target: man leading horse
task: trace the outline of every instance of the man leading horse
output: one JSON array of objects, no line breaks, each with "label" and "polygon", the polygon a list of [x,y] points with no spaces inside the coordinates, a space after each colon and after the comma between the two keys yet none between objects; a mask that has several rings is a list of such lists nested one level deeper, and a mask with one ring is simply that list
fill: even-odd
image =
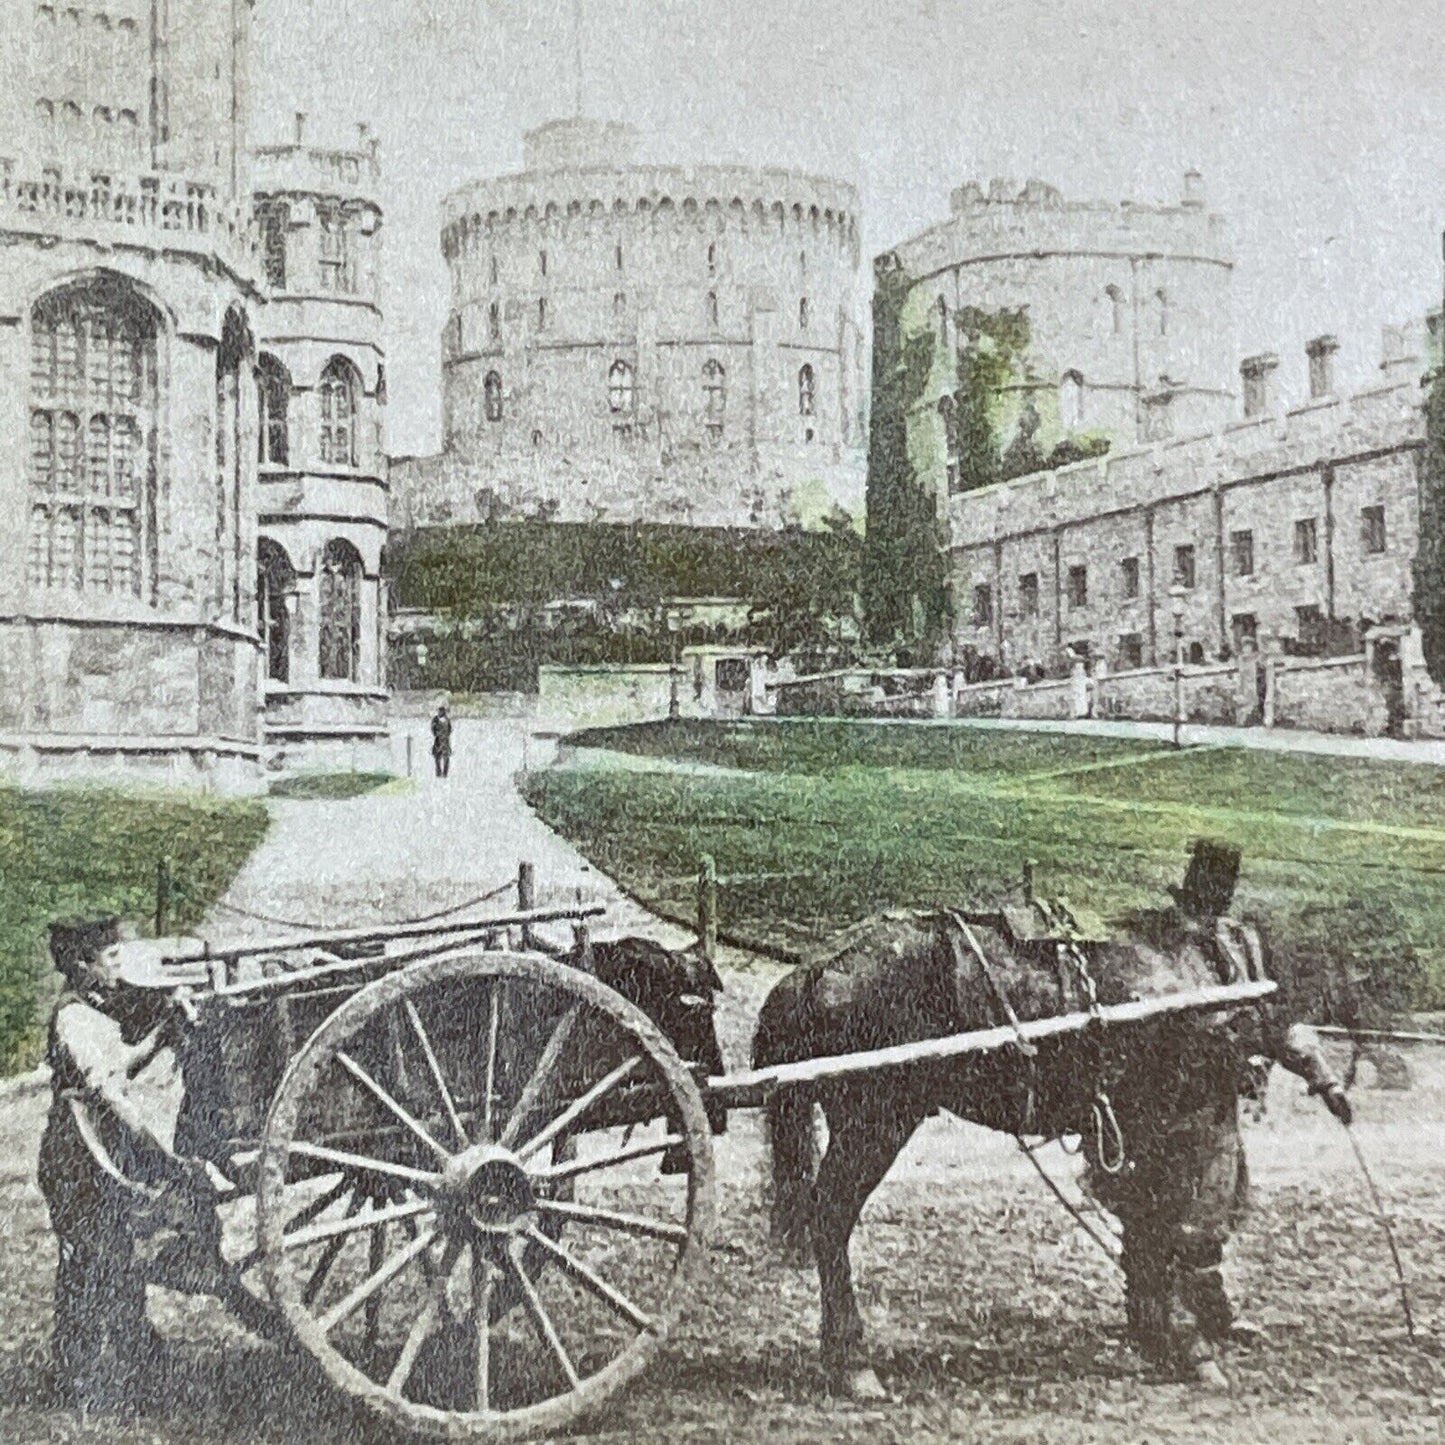
[{"label": "man leading horse", "polygon": [[[810,1245],[819,1271],[823,1362],[836,1387],[865,1396],[882,1392],[868,1361],[851,1279],[849,1241],[863,1205],[921,1121],[939,1110],[1017,1137],[1085,1136],[1091,1186],[1121,1222],[1129,1324],[1135,1345],[1148,1357],[1217,1383],[1214,1347],[1238,1327],[1220,1276],[1223,1247],[1245,1195],[1238,1117],[1240,1095],[1258,1088],[1269,1060],[1300,1074],[1338,1117],[1348,1120],[1349,1105],[1312,1031],[1293,1021],[1288,982],[1265,1006],[1198,1015],[1173,1014],[1115,1029],[1100,1026],[1011,1049],[902,1070],[887,1079],[854,1077],[780,1091],[769,1104],[768,1129],[773,1154],[774,1236],[787,1249]],[[829,956],[786,975],[764,1002],[754,1040],[755,1067],[882,1048],[1265,976],[1263,952],[1255,931],[1227,917],[1239,868],[1238,850],[1200,842],[1172,905],[1124,919],[1111,942],[1078,942],[1064,933],[1032,938],[1013,927],[1007,912],[979,914],[946,909],[888,914],[856,925]],[[827,1116],[828,1150],[814,1169],[813,1108]]]}]

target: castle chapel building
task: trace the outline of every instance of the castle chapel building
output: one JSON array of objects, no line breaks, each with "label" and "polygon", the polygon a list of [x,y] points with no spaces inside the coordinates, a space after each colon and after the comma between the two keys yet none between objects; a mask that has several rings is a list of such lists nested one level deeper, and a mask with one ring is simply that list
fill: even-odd
[{"label": "castle chapel building", "polygon": [[[253,242],[252,155],[248,148],[252,0],[116,0],[95,5],[0,0],[0,764],[32,777],[118,766],[209,786],[248,786],[264,757],[264,669],[257,601],[257,529],[282,537],[329,525],[338,543],[334,565],[323,545],[297,551],[293,643],[296,682],[320,693],[331,669],[299,659],[294,639],[324,629],[317,610],[343,611],[351,654],[340,667],[349,685],[377,685],[375,640],[367,641],[367,579],[374,583],[378,544],[358,518],[378,509],[368,491],[378,454],[367,408],[378,378],[370,323],[337,320],[334,307],[279,304],[267,315],[269,254],[265,266]],[[321,499],[299,474],[282,481],[275,462],[279,389],[269,385],[274,363],[296,376],[294,425],[326,394],[322,361],[310,374],[318,350],[356,367],[332,412],[359,440],[336,470],[362,484],[339,499]],[[305,181],[296,193],[354,205],[348,177]],[[294,158],[267,155],[269,195],[290,194],[293,183],[279,174]],[[313,577],[331,568],[342,581],[313,599]],[[308,477],[315,448],[295,437]],[[298,210],[296,236],[313,220]]]},{"label": "castle chapel building", "polygon": [[445,200],[442,245],[451,279],[451,312],[443,340],[443,455],[397,462],[393,473],[402,512],[415,524],[527,516],[571,520],[680,522],[698,525],[776,526],[837,501],[856,506],[862,494],[864,397],[855,302],[859,257],[857,194],[842,182],[782,170],[640,164],[632,127],[575,118],[553,122],[527,134],[523,171],[473,183]]}]

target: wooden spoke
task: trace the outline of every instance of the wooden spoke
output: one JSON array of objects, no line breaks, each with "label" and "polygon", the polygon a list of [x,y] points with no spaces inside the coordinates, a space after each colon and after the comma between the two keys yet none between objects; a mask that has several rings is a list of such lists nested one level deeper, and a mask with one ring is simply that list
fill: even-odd
[{"label": "wooden spoke", "polygon": [[333,1186],[302,1209],[288,1221],[287,1228],[303,1227],[319,1217],[328,1208],[353,1189],[352,1181],[344,1177]]},{"label": "wooden spoke", "polygon": [[579,1006],[571,1005],[549,1038],[531,1075],[508,1119],[498,1143],[504,1148],[512,1148],[551,1080],[551,1076],[562,1056],[579,1015]]},{"label": "wooden spoke", "polygon": [[682,1226],[574,1202],[539,1198],[533,1202],[536,1210],[603,1226],[641,1237],[654,1238],[678,1244],[684,1243],[688,1237],[687,1230]]},{"label": "wooden spoke", "polygon": [[411,1328],[385,1385],[386,1392],[399,1397],[409,1379],[421,1350],[439,1322],[442,1312],[446,1285],[463,1247],[462,1242],[449,1237],[438,1274],[432,1278],[427,1302]]},{"label": "wooden spoke", "polygon": [[583,1262],[535,1227],[530,1227],[526,1233],[530,1239],[552,1257],[562,1271],[595,1295],[640,1331],[653,1328],[653,1319]]},{"label": "wooden spoke", "polygon": [[579,1388],[581,1381],[574,1365],[523,1264],[518,1247],[508,1249],[506,1257],[521,1290],[524,1302],[542,1339],[550,1348],[562,1369],[572,1389]]},{"label": "wooden spoke", "polygon": [[560,1134],[585,1113],[592,1105],[631,1075],[642,1061],[640,1056],[634,1056],[623,1062],[570,1104],[567,1108],[533,1138],[515,1150],[519,1159],[524,1159],[537,1152]]},{"label": "wooden spoke", "polygon": [[338,1050],[335,1059],[409,1130],[422,1142],[444,1161],[450,1160],[451,1154],[439,1144],[421,1122],[417,1119],[359,1064],[346,1052]]},{"label": "wooden spoke", "polygon": [[403,1007],[423,1052],[438,1093],[461,1149],[469,1147],[470,1141],[444,1077],[439,1061],[413,1001],[409,998],[403,1000]]},{"label": "wooden spoke", "polygon": [[476,1340],[475,1410],[483,1414],[490,1410],[491,1303],[494,1284],[494,1272],[491,1264],[474,1248],[472,1256],[472,1292],[474,1325]]},{"label": "wooden spoke", "polygon": [[542,1167],[534,1171],[534,1177],[550,1181],[562,1180],[582,1174],[608,1168],[665,1151],[686,1142],[682,1136],[669,1135],[658,1141],[633,1146],[608,1155],[563,1162]]},{"label": "wooden spoke", "polygon": [[423,1184],[435,1184],[440,1181],[438,1175],[392,1161],[382,1160],[299,1141],[290,1141],[286,1147],[290,1154],[330,1163],[362,1173],[377,1174]]},{"label": "wooden spoke", "polygon": [[409,1220],[420,1214],[431,1212],[434,1207],[430,1201],[412,1200],[340,1219],[322,1222],[286,1235],[282,1246],[288,1250],[302,1247],[339,1235],[348,1234],[364,1228],[377,1228],[393,1222]]},{"label": "wooden spoke", "polygon": [[[364,1336],[366,1349],[374,1351],[379,1333],[381,1297],[378,1291],[366,1300],[364,1308],[365,1331]],[[373,1225],[370,1233],[368,1259],[368,1267],[374,1273],[380,1269],[385,1259],[385,1226]]]},{"label": "wooden spoke", "polygon": [[[316,1300],[335,1262],[347,1242],[345,1235],[333,1237],[327,1244],[303,1291],[302,1298],[308,1307]],[[346,1217],[351,1218],[358,1212],[363,1202],[361,1196],[353,1194],[347,1204]]]},{"label": "wooden spoke", "polygon": [[489,991],[489,1016],[487,1054],[484,1083],[483,1112],[483,1126],[485,1138],[490,1141],[494,1138],[494,1119],[497,1059],[501,1006],[501,985],[499,981],[493,983]]},{"label": "wooden spoke", "polygon": [[428,1228],[419,1234],[351,1291],[317,1322],[323,1334],[327,1334],[406,1268],[436,1238],[436,1229]]}]

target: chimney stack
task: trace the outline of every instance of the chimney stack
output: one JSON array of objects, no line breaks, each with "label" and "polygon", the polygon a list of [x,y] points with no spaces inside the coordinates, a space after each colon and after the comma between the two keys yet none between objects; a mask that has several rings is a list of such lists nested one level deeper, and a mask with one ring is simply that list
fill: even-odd
[{"label": "chimney stack", "polygon": [[1247,358],[1240,363],[1245,418],[1250,418],[1270,413],[1276,409],[1273,374],[1279,364],[1278,355],[1271,353],[1264,353]]},{"label": "chimney stack", "polygon": [[1334,335],[1322,335],[1307,342],[1306,346],[1309,368],[1310,399],[1314,400],[1330,397],[1335,394],[1334,355],[1339,349],[1339,342]]}]

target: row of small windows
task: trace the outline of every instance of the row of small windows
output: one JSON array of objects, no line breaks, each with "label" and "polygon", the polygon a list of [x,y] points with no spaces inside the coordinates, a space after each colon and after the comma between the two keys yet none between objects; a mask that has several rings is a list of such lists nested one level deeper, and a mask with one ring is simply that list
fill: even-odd
[{"label": "row of small windows", "polygon": [[[343,357],[334,357],[323,371],[318,385],[319,409],[318,455],[325,465],[345,467],[357,466],[357,424],[362,381],[354,366]],[[290,464],[289,404],[292,384],[285,368],[275,357],[264,355],[258,361],[257,376],[260,418],[258,456],[263,465],[286,466]]]},{"label": "row of small windows", "polygon": [[[1382,555],[1389,549],[1385,509],[1382,505],[1374,504],[1361,508],[1359,532],[1360,552],[1366,556]],[[1235,577],[1249,577],[1256,574],[1255,540],[1253,530],[1243,529],[1230,532],[1229,545],[1230,569]],[[1318,518],[1297,518],[1293,530],[1293,557],[1296,565],[1315,565],[1318,561]],[[1198,584],[1197,554],[1194,544],[1179,544],[1173,549],[1173,585],[1192,591]],[[1068,567],[1064,590],[1068,607],[1076,611],[1089,605],[1088,568],[1084,563]],[[1018,577],[1019,615],[1026,618],[1039,616],[1039,574],[1026,572]],[[1126,601],[1141,597],[1140,559],[1135,555],[1120,560],[1120,592]],[[994,615],[992,586],[982,583],[974,588],[973,619],[975,626],[992,625]]]},{"label": "row of small windows", "polygon": [[[489,341],[493,343],[500,341],[502,333],[501,303],[494,301],[489,304],[487,327]],[[263,254],[267,259],[268,282],[277,290],[284,286],[284,259],[278,262],[274,274],[270,258],[271,254],[266,234],[263,230]],[[709,291],[705,298],[705,320],[708,327],[715,330],[720,327],[720,303],[717,291]],[[547,297],[539,297],[536,303],[535,318],[537,331],[545,331],[548,327],[550,315]],[[809,328],[810,310],[808,298],[801,297],[798,304],[797,321],[799,331]],[[616,318],[624,317],[627,309],[627,297],[625,292],[616,292],[613,297],[613,313]],[[273,274],[280,276],[280,280],[272,280]]]},{"label": "row of small windows", "polygon": [[[706,266],[709,277],[718,275],[720,250],[717,242],[710,242],[706,249]],[[549,252],[544,248],[537,251],[537,266],[539,277],[549,276]],[[495,253],[489,258],[489,274],[491,284],[495,286],[499,281],[499,259]],[[620,242],[614,246],[614,270],[621,271],[625,269],[623,248]],[[798,272],[800,277],[807,275],[808,262],[807,251],[798,252]]]},{"label": "row of small windows", "polygon": [[[1119,286],[1112,284],[1105,287],[1100,299],[1104,326],[1114,336],[1123,336],[1128,329],[1128,298]],[[1168,292],[1163,288],[1158,288],[1148,302],[1147,324],[1150,331],[1164,337],[1170,333],[1171,319],[1171,302]],[[950,318],[950,309],[946,297],[939,295],[936,301],[940,328],[947,338]]]},{"label": "row of small windows", "polygon": [[[78,102],[71,100],[58,101],[43,98],[36,101],[34,113],[44,135],[52,135],[58,127],[68,139],[83,139],[86,125],[86,112]],[[139,116],[135,110],[127,108],[115,109],[105,106],[95,106],[90,109],[90,130],[88,135],[97,137],[118,127],[126,134],[139,134]]]},{"label": "row of small windows", "polygon": [[[612,364],[607,374],[607,397],[614,428],[619,434],[631,435],[636,412],[636,385],[634,368],[628,361],[618,359]],[[703,365],[701,373],[705,423],[715,437],[721,435],[726,407],[726,372],[721,362],[711,358]],[[486,374],[483,384],[483,413],[486,421],[496,423],[503,419],[503,382],[499,372],[492,370]],[[811,364],[805,364],[799,371],[797,381],[797,404],[800,417],[810,420],[815,416],[817,387],[816,374]]]}]

